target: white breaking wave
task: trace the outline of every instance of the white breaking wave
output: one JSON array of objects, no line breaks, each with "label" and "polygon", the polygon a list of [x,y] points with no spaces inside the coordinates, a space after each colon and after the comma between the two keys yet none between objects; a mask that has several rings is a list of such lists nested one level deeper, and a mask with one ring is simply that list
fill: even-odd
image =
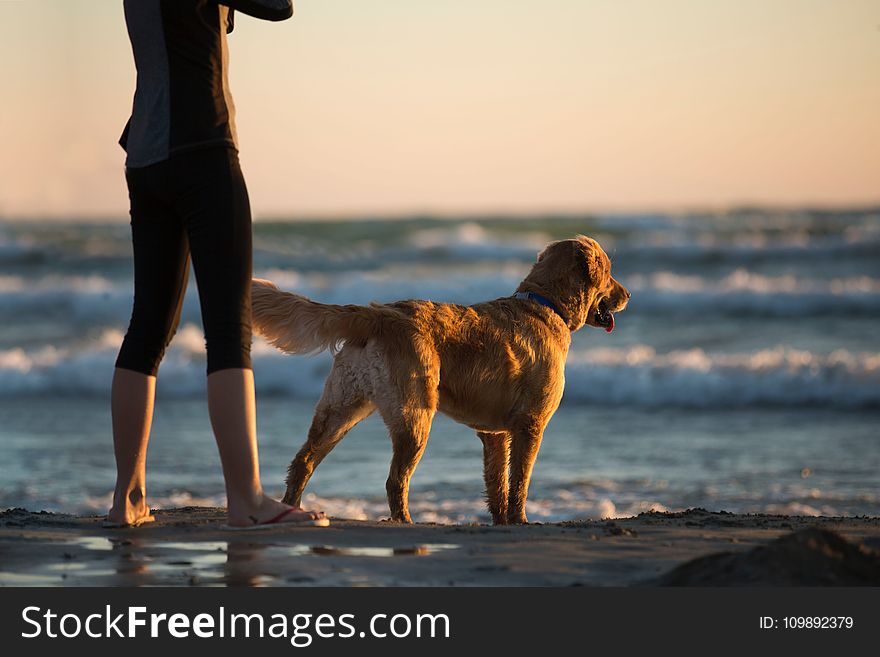
[{"label": "white breaking wave", "polygon": [[[880,353],[853,353],[844,349],[823,355],[781,347],[740,354],[713,354],[700,349],[659,353],[650,346],[640,345],[631,348],[579,350],[570,354],[566,368],[565,403],[616,404],[636,406],[739,407],[752,405],[785,406],[811,405],[844,408],[880,406]],[[78,349],[47,347],[31,350],[17,348],[0,352],[0,397],[51,393],[73,396],[99,396],[108,394],[113,365],[123,332],[110,329]],[[329,354],[310,358],[285,356],[258,338],[252,352],[258,393],[318,399],[330,366]],[[205,361],[203,333],[196,325],[188,324],[177,333],[160,369],[160,388],[164,394],[185,397],[204,395]]]},{"label": "white breaking wave", "polygon": [[880,280],[865,276],[821,280],[798,277],[792,275],[776,276],[759,275],[744,269],[738,269],[720,280],[713,280],[698,276],[688,276],[666,271],[657,272],[648,276],[638,274],[627,277],[628,287],[648,291],[668,292],[684,294],[701,293],[708,293],[719,295],[742,292],[765,295],[802,295],[806,294],[849,295],[880,294]]},{"label": "white breaking wave", "polygon": [[425,229],[419,230],[410,235],[404,247],[408,251],[441,251],[457,258],[482,259],[534,259],[539,251],[552,241],[551,237],[545,233],[538,231],[517,234],[516,237],[508,236],[502,238],[494,235],[480,224],[468,222],[449,227]]},{"label": "white breaking wave", "polygon": [[652,347],[640,345],[626,349],[597,349],[571,354],[567,362],[565,400],[586,403],[606,403],[642,406],[737,407],[756,405],[777,406],[817,405],[843,408],[880,406],[880,353],[854,353],[841,349],[825,355],[782,347],[743,354],[713,354],[697,349],[659,353]]},{"label": "white breaking wave", "polygon": [[625,277],[624,282],[633,294],[630,309],[636,312],[643,309],[656,313],[670,312],[703,315],[715,313],[788,317],[826,315],[830,313],[875,314],[880,311],[880,280],[866,276],[856,276],[821,280],[790,275],[776,276],[759,275],[744,269],[738,269],[723,278],[713,279],[661,271],[648,275],[637,274]]},{"label": "white breaking wave", "polygon": [[[880,279],[864,276],[818,279],[790,276],[765,276],[743,269],[738,269],[720,279],[662,271],[651,274],[620,275],[620,280],[634,293],[627,316],[637,313],[698,315],[729,314],[780,317],[823,316],[830,314],[880,315]],[[528,271],[528,265],[505,263],[491,267],[438,270],[423,266],[395,267],[377,271],[355,271],[330,275],[275,268],[256,272],[257,277],[271,279],[282,288],[327,303],[353,303],[364,304],[414,298],[453,303],[469,304],[510,295]],[[17,276],[0,276],[0,313],[14,319],[17,314],[26,313],[30,321],[41,315],[64,316],[78,325],[101,326],[127,323],[134,291],[130,280],[114,280],[98,275],[86,276],[52,276],[32,280]],[[199,309],[195,285],[190,285],[183,309],[183,321],[197,321]]]},{"label": "white breaking wave", "polygon": [[[657,495],[667,498],[670,494],[637,487],[625,492],[590,490],[575,486],[558,486],[533,493],[527,502],[526,511],[531,522],[555,522],[627,518],[646,512],[683,511],[685,506],[669,506],[657,500]],[[731,497],[706,496],[699,505],[712,510],[724,510],[740,513],[765,513],[807,516],[836,516],[857,515],[864,507],[855,501],[824,495],[806,500],[786,494],[775,496],[765,494],[747,500]],[[490,523],[490,518],[479,492],[479,482],[475,481],[471,495],[460,491],[453,495],[446,495],[434,490],[414,489],[410,495],[410,511],[415,521],[445,524]],[[387,499],[381,496],[336,496],[306,492],[302,501],[306,508],[323,510],[332,518],[373,521],[389,518]],[[101,495],[86,495],[72,499],[67,495],[48,498],[35,493],[36,497],[16,498],[15,503],[34,510],[41,509],[71,513],[103,515],[112,503],[112,492]],[[185,490],[156,492],[151,495],[151,508],[158,510],[193,506],[224,507],[227,499],[222,492],[195,495]],[[280,496],[281,491],[269,490],[270,495]],[[871,499],[861,503],[869,506],[875,502]]]}]

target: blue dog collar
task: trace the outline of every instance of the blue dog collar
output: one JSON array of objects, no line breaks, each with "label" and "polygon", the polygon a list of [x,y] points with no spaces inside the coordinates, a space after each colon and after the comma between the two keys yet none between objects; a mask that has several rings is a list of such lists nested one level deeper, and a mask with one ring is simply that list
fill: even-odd
[{"label": "blue dog collar", "polygon": [[558,307],[549,300],[541,295],[531,292],[517,292],[513,295],[516,299],[532,301],[550,309],[558,315],[562,319],[564,323],[568,323],[567,319],[563,313],[558,308]]}]

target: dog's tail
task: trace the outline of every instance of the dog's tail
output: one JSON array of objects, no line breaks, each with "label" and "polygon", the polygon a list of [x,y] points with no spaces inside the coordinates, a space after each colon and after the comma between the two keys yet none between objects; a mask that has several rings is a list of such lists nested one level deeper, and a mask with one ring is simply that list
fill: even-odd
[{"label": "dog's tail", "polygon": [[364,341],[370,337],[382,334],[390,324],[405,321],[407,317],[395,309],[377,305],[370,306],[321,304],[302,296],[282,291],[272,282],[260,279],[252,279],[252,308],[254,329],[278,349],[291,354],[314,353],[326,350],[337,350],[343,342],[351,340]]}]

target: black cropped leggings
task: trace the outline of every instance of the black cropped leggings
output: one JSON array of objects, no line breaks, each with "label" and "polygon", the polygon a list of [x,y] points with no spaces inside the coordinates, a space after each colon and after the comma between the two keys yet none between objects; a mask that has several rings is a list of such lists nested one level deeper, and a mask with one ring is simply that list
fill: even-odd
[{"label": "black cropped leggings", "polygon": [[247,191],[236,150],[226,147],[210,147],[186,152],[154,165],[125,170],[129,193],[134,263],[134,299],[131,320],[116,361],[117,367],[152,375],[156,374],[166,348],[177,329],[188,278],[190,256],[196,277],[207,350],[207,374],[227,368],[250,368],[252,247],[251,216]]}]

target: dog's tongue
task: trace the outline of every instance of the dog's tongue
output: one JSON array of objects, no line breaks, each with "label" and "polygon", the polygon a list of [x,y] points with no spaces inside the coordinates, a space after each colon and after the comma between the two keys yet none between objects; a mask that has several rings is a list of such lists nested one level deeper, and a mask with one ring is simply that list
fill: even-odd
[{"label": "dog's tongue", "polygon": [[613,331],[614,327],[614,318],[613,314],[609,313],[610,320],[610,324],[605,329],[607,333],[611,333]]}]

